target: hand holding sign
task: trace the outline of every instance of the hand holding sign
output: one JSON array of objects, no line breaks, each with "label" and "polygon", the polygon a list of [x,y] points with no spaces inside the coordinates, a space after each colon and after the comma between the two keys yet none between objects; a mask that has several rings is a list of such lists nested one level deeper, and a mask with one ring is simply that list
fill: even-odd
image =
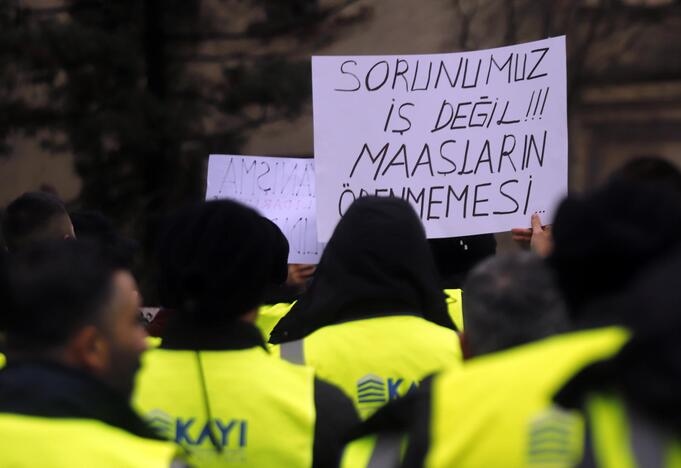
[{"label": "hand holding sign", "polygon": [[429,237],[445,237],[504,231],[522,223],[528,213],[538,212],[547,218],[567,190],[567,151],[565,41],[562,37],[537,42],[476,52],[415,56],[313,57],[313,84],[315,151],[318,194],[318,218],[319,240],[325,241],[351,202],[363,195],[398,196],[411,202],[423,222]]},{"label": "hand holding sign", "polygon": [[531,228],[515,228],[511,230],[513,240],[523,248],[529,248],[538,255],[545,258],[550,254],[553,249],[552,225],[542,225],[540,216],[535,213],[531,217]]}]

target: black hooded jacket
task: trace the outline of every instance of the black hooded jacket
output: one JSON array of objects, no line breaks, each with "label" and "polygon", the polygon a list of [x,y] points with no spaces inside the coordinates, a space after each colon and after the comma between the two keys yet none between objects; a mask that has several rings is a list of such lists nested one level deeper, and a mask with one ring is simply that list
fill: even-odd
[{"label": "black hooded jacket", "polygon": [[300,339],[322,327],[342,322],[381,316],[407,314],[418,315],[437,324],[450,328],[454,326],[447,312],[444,293],[439,288],[439,278],[423,228],[416,214],[408,203],[397,198],[365,197],[354,202],[339,223],[325,249],[309,289],[272,331],[270,343],[280,343]]},{"label": "black hooded jacket", "polygon": [[570,408],[582,408],[589,393],[597,392],[614,392],[622,397],[626,403],[648,419],[671,433],[681,436],[681,407],[678,403],[681,391],[681,294],[679,283],[681,268],[681,248],[663,261],[656,264],[638,276],[633,287],[614,296],[601,306],[618,309],[627,318],[633,330],[633,337],[618,354],[609,359],[592,364],[573,377],[557,394],[555,399],[560,405]]},{"label": "black hooded jacket", "polygon": [[161,440],[132,409],[126,398],[93,377],[83,372],[46,361],[13,362],[0,372],[0,413],[5,413],[48,418],[67,418],[96,420],[144,438]]}]

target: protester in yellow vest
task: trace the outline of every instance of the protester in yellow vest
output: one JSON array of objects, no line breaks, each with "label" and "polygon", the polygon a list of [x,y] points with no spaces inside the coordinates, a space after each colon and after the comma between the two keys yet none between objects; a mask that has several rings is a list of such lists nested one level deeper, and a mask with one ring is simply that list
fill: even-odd
[{"label": "protester in yellow vest", "polygon": [[[563,301],[550,272],[541,259],[530,253],[517,253],[494,257],[483,262],[469,274],[463,286],[466,297],[468,324],[462,340],[465,357],[473,363],[489,358],[482,357],[541,339],[568,330],[569,321]],[[362,429],[363,433],[379,432],[385,429],[390,430],[381,436],[381,444],[375,448],[375,437],[370,436],[350,445],[346,451],[343,467],[366,466],[372,454],[381,454],[381,446],[391,448],[399,461],[399,453],[393,451],[401,446],[405,449],[403,434],[408,431],[413,415],[422,415],[426,418],[430,413],[430,402],[427,391],[419,391],[383,413],[377,415]],[[469,393],[464,383],[458,393]],[[424,389],[432,385],[431,379],[424,381]],[[393,439],[393,443],[387,444],[385,436]],[[465,417],[478,417],[473,414]]]},{"label": "protester in yellow vest", "polygon": [[251,209],[231,201],[212,201],[179,213],[169,224],[160,246],[160,272],[164,305],[175,309],[163,334],[162,346],[145,354],[134,397],[135,405],[162,435],[178,443],[188,451],[191,464],[198,467],[228,466],[249,467],[331,467],[337,459],[344,433],[358,421],[354,406],[340,390],[315,378],[313,369],[288,363],[271,356],[255,323],[258,308],[270,283],[285,281],[288,250],[279,248],[284,237],[277,227]]},{"label": "protester in yellow vest", "polygon": [[[582,330],[563,334],[503,352],[474,359],[461,371],[440,373],[414,397],[412,417],[405,416],[405,411],[386,408],[384,414],[376,415],[376,420],[409,420],[400,425],[409,433],[401,457],[403,466],[448,467],[513,466],[569,466],[578,456],[573,448],[579,447],[579,427],[580,413],[558,410],[552,406],[552,397],[571,377],[590,364],[616,354],[628,339],[628,332],[617,324],[637,331],[655,316],[648,311],[644,314],[618,308],[600,307],[599,301],[629,287],[637,274],[652,262],[669,254],[681,241],[681,205],[676,192],[652,186],[615,182],[584,198],[570,198],[561,205],[554,224],[554,249],[549,259],[575,325]],[[554,429],[555,420],[560,421],[558,429],[563,435],[556,450],[546,450],[541,446],[548,442],[541,436]],[[389,423],[378,431],[375,420],[366,425],[381,436],[394,430]],[[378,440],[374,449],[385,447]],[[401,448],[392,443],[392,453]],[[657,226],[654,233],[650,232],[649,225]]]},{"label": "protester in yellow vest", "polygon": [[113,265],[96,247],[76,241],[26,247],[10,258],[3,281],[3,320],[7,333],[9,363],[0,372],[0,432],[2,439],[0,466],[15,467],[68,467],[81,466],[114,467],[156,467],[185,466],[175,459],[179,451],[175,445],[161,440],[131,408],[128,401],[141,354],[145,347],[145,331],[138,317],[139,301],[134,280],[130,273]]},{"label": "protester in yellow vest", "polygon": [[371,197],[364,197],[354,203],[341,220],[325,249],[309,289],[274,329],[270,343],[281,344],[280,353],[284,359],[313,366],[319,375],[342,388],[353,400],[361,415],[365,417],[385,403],[415,389],[425,376],[447,367],[460,365],[461,355],[459,341],[447,312],[444,294],[440,288],[436,270],[420,221],[408,203],[398,199]]},{"label": "protester in yellow vest", "polygon": [[678,279],[681,272],[681,249],[641,275],[634,287],[615,296],[599,306],[625,311],[629,314],[638,314],[645,309],[648,316],[647,324],[639,326],[636,334],[615,357],[589,365],[574,377],[555,395],[554,402],[565,410],[579,410],[585,414],[586,436],[579,466],[599,468],[681,467],[681,406],[679,400],[681,393],[681,291],[678,285]]}]

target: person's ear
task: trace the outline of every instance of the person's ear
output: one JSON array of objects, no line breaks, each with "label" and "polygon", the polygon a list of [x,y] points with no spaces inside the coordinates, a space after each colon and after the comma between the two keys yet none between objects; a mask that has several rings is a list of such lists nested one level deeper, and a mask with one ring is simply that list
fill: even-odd
[{"label": "person's ear", "polygon": [[81,329],[74,337],[71,342],[70,350],[71,358],[79,367],[82,367],[96,374],[101,374],[109,367],[109,345],[107,341],[95,326],[90,325]]},{"label": "person's ear", "polygon": [[467,335],[463,332],[459,332],[459,337],[463,358],[464,360],[468,360],[474,357],[472,352],[471,352],[467,337]]},{"label": "person's ear", "polygon": [[64,236],[63,240],[76,240],[77,238],[73,224],[70,219],[69,217],[67,221],[68,222],[67,231],[67,232]]}]

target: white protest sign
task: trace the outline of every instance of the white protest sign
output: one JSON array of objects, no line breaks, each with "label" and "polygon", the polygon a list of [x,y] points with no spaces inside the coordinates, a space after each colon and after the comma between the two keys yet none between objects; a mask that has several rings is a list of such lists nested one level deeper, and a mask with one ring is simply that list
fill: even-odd
[{"label": "white protest sign", "polygon": [[207,200],[228,198],[236,200],[255,209],[278,225],[289,241],[289,263],[317,263],[321,255],[322,247],[317,241],[315,198],[314,164],[311,158],[293,158],[227,155],[211,155],[209,159],[206,196]]},{"label": "white protest sign", "polygon": [[559,37],[518,45],[464,53],[393,56],[320,56],[312,57],[315,150],[319,241],[327,241],[339,219],[353,200],[363,195],[396,196],[408,200],[415,208],[431,238],[498,232],[529,225],[529,214],[539,211],[543,221],[549,221],[558,203],[567,192],[567,118],[565,37]]}]

